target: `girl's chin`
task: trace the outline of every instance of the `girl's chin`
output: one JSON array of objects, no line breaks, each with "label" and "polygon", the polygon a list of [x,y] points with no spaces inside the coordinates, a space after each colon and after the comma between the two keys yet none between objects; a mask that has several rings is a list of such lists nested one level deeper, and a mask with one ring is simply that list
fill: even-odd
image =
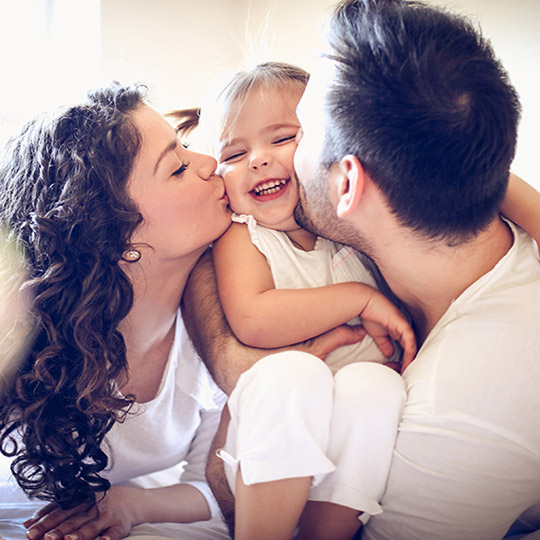
[{"label": "girl's chin", "polygon": [[300,229],[299,225],[294,221],[294,218],[290,218],[283,220],[273,220],[269,221],[261,220],[255,218],[259,225],[269,229],[286,232],[292,232]]}]

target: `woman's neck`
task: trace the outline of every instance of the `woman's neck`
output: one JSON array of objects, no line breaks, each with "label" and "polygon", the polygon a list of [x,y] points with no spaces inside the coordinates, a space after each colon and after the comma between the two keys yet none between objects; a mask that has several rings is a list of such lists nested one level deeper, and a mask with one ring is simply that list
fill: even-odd
[{"label": "woman's neck", "polygon": [[140,403],[153,398],[158,389],[174,338],[175,324],[177,313],[188,276],[198,257],[193,257],[188,261],[176,261],[172,263],[161,261],[156,265],[142,259],[140,263],[127,267],[126,272],[132,281],[134,292],[133,307],[119,326],[125,342],[129,376],[128,382],[121,389],[124,394],[132,392]]}]

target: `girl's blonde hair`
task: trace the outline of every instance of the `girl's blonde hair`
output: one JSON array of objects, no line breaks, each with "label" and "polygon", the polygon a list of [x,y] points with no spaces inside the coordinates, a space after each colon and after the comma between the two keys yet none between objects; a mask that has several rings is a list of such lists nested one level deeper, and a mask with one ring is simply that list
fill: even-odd
[{"label": "girl's blonde hair", "polygon": [[290,88],[302,93],[309,79],[309,73],[297,66],[291,64],[279,62],[266,62],[257,65],[251,69],[238,72],[231,77],[215,98],[202,108],[181,109],[172,111],[166,115],[173,121],[181,139],[185,141],[189,139],[195,127],[200,126],[202,137],[206,142],[206,149],[213,153],[215,143],[223,138],[226,128],[235,122],[235,117],[242,108],[242,104],[255,89],[264,90],[279,88]]}]

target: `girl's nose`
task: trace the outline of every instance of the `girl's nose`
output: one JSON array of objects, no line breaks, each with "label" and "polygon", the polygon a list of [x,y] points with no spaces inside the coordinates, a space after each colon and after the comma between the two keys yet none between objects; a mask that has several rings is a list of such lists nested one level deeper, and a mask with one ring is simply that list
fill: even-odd
[{"label": "girl's nose", "polygon": [[268,155],[264,155],[260,153],[258,154],[252,154],[249,164],[251,170],[257,171],[264,167],[268,166],[270,162],[270,159]]}]

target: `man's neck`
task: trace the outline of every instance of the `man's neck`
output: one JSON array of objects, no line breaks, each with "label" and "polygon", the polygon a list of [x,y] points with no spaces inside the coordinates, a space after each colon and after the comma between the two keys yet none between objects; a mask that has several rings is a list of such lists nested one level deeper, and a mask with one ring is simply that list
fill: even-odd
[{"label": "man's neck", "polygon": [[487,229],[469,242],[455,247],[450,247],[443,243],[423,242],[416,237],[399,234],[400,242],[394,242],[378,254],[376,262],[389,285],[395,293],[404,303],[413,318],[419,344],[423,343],[427,336],[454,300],[483,275],[490,271],[507,252],[513,243],[512,233],[507,225],[498,218]]}]

